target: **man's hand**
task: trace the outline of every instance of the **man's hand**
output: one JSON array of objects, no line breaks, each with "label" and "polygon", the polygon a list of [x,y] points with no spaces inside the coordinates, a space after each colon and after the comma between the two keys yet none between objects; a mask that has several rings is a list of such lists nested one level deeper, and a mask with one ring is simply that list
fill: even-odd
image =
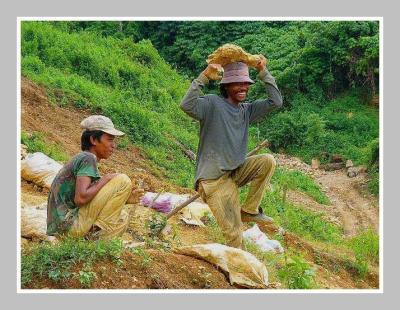
[{"label": "man's hand", "polygon": [[258,55],[260,56],[260,59],[255,68],[260,72],[261,71],[265,69],[266,69],[268,60],[262,55]]},{"label": "man's hand", "polygon": [[208,79],[213,80],[219,80],[222,78],[221,73],[223,73],[223,69],[221,65],[219,64],[209,64],[206,69],[202,72]]},{"label": "man's hand", "polygon": [[143,195],[144,193],[144,189],[140,188],[136,188],[138,189],[132,189],[132,191],[127,201],[126,200],[126,204],[134,204],[139,203],[140,199]]}]

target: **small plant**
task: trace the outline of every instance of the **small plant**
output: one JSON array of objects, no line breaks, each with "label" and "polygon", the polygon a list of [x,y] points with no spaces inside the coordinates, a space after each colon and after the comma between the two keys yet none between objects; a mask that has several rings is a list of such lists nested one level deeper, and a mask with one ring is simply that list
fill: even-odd
[{"label": "small plant", "polygon": [[144,268],[150,267],[149,266],[152,260],[148,253],[142,248],[140,247],[135,247],[130,250],[133,254],[138,255],[142,259],[141,263],[141,267]]},{"label": "small plant", "polygon": [[365,231],[354,237],[348,241],[348,246],[354,250],[355,256],[374,264],[379,264],[379,236],[373,229],[369,229]]},{"label": "small plant", "polygon": [[347,246],[353,250],[356,260],[354,265],[360,277],[363,278],[365,277],[369,269],[369,264],[373,264],[375,265],[379,263],[379,237],[372,228],[367,230],[352,238],[347,242]]},{"label": "small plant", "polygon": [[315,213],[304,208],[288,202],[283,203],[280,191],[278,189],[265,194],[261,205],[267,215],[272,217],[277,223],[287,230],[305,237],[311,240],[317,240],[336,244],[341,242],[342,228],[326,221],[323,217],[324,213]]},{"label": "small plant", "polygon": [[151,232],[149,233],[153,236],[154,236],[161,232],[161,230],[165,227],[167,223],[167,219],[166,216],[160,213],[156,212],[151,215],[150,219],[147,219],[145,222],[145,228]]},{"label": "small plant", "polygon": [[[95,242],[82,239],[66,238],[60,241],[56,246],[49,243],[45,243],[39,244],[26,251],[23,251],[21,257],[21,282],[23,286],[28,285],[32,281],[34,276],[45,277],[56,282],[59,282],[71,278],[72,274],[70,270],[72,266],[82,263],[85,264],[83,268],[77,272],[78,276],[80,271],[86,272],[91,272],[89,267],[95,262],[101,259],[110,259],[118,264],[121,260],[121,255],[123,250],[122,241],[118,239],[107,241],[100,240]],[[84,281],[93,278],[92,274],[85,274],[84,272],[81,276]]]},{"label": "small plant", "polygon": [[91,269],[91,264],[89,263],[87,264],[85,264],[84,268],[77,273],[76,272],[75,276],[83,287],[87,288],[91,286],[94,281],[97,277],[97,274],[93,271]]},{"label": "small plant", "polygon": [[118,138],[117,143],[117,148],[120,149],[126,149],[129,145],[129,137],[125,136]]},{"label": "small plant", "polygon": [[315,280],[314,281],[315,272],[311,267],[304,259],[299,256],[293,256],[287,260],[286,264],[278,271],[278,275],[280,279],[284,282],[287,287],[291,289],[309,289],[313,287]]}]

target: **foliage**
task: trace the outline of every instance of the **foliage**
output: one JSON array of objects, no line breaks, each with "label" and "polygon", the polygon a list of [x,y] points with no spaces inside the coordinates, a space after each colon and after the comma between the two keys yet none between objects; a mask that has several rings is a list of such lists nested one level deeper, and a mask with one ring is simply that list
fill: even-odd
[{"label": "foliage", "polygon": [[[117,263],[120,261],[120,257],[123,249],[121,240],[117,239],[109,241],[98,241],[94,242],[81,239],[65,238],[55,245],[48,243],[37,244],[31,249],[22,252],[21,259],[21,282],[23,286],[27,285],[32,281],[34,276],[46,277],[53,281],[57,282],[64,281],[72,277],[77,277],[83,286],[89,286],[97,275],[92,271],[90,266],[95,262],[101,259],[110,259]],[[71,268],[81,263],[84,264],[83,268],[74,273],[72,272]]]},{"label": "foliage", "polygon": [[322,104],[312,101],[301,95],[296,96],[292,102],[292,108],[273,115],[259,125],[260,133],[271,141],[271,150],[276,151],[283,149],[288,153],[302,158],[310,163],[312,158],[320,158],[322,152],[333,154],[342,154],[345,159],[351,159],[356,165],[369,163],[371,155],[371,143],[376,140],[379,134],[379,118],[378,113],[375,109],[362,104],[359,98],[353,94],[349,94]]},{"label": "foliage", "polygon": [[379,264],[379,237],[375,231],[371,228],[366,230],[346,241],[345,245],[353,251],[355,256],[355,262],[350,265],[356,270],[360,278],[365,278],[370,268],[370,265],[375,265]]},{"label": "foliage", "polygon": [[373,264],[379,264],[379,237],[377,233],[372,229],[368,229],[358,235],[350,239],[347,244],[354,252],[357,260],[364,260],[369,262]]},{"label": "foliage", "polygon": [[62,162],[67,160],[68,156],[62,151],[60,149],[57,145],[50,145],[44,142],[43,138],[43,134],[39,132],[33,132],[31,135],[26,132],[21,132],[21,143],[27,146],[27,153],[41,152],[52,158],[57,161],[61,161]]},{"label": "foliage", "polygon": [[207,213],[205,221],[206,225],[208,229],[209,234],[211,238],[214,242],[222,244],[226,244],[226,241],[221,229],[216,221],[215,217],[212,214],[208,213]]},{"label": "foliage", "polygon": [[146,268],[149,267],[152,261],[151,257],[150,256],[143,248],[139,247],[135,247],[130,250],[133,254],[138,255],[141,259],[141,263],[140,263],[142,268]]},{"label": "foliage", "polygon": [[150,218],[146,220],[145,225],[146,229],[149,230],[150,234],[155,235],[156,235],[161,232],[162,229],[165,228],[166,224],[167,224],[167,220],[166,216],[160,213],[156,212],[152,214]]},{"label": "foliage", "polygon": [[[161,172],[179,185],[190,186],[193,181],[194,170],[189,160],[184,157],[171,140],[163,134],[167,132],[189,149],[195,150],[197,146],[197,126],[177,106],[190,83],[176,72],[163,58],[187,77],[193,78],[204,68],[207,55],[217,47],[228,42],[238,44],[251,53],[261,53],[269,57],[269,68],[275,77],[285,98],[285,109],[264,120],[257,128],[257,135],[271,139],[273,152],[282,149],[309,162],[323,151],[340,154],[358,164],[366,164],[368,143],[379,136],[378,113],[365,105],[359,94],[372,95],[378,91],[379,25],[376,21],[350,22],[334,21],[328,22],[216,21],[199,22],[195,21],[98,22],[22,22],[22,74],[47,87],[50,94],[61,89],[64,94],[58,104],[70,103],[79,108],[88,108],[111,117],[118,127],[127,132],[130,140],[144,149],[152,161],[161,167]],[[256,82],[249,94],[249,100],[263,97],[265,92],[261,82]],[[372,181],[370,188],[376,192],[377,182]]]},{"label": "foliage", "polygon": [[302,257],[298,256],[293,256],[288,259],[286,264],[278,271],[278,275],[281,280],[285,283],[288,288],[293,289],[308,289],[312,288],[315,283],[314,276],[315,276],[315,272],[311,267]]},{"label": "foliage", "polygon": [[181,186],[190,186],[193,182],[194,169],[188,159],[181,155],[175,144],[164,136],[166,132],[188,148],[195,150],[197,143],[196,133],[198,127],[179,109],[179,104],[189,84],[161,58],[148,40],[143,40],[137,43],[128,38],[121,39],[110,36],[100,36],[94,31],[79,32],[71,31],[71,24],[63,24],[47,22],[22,22],[21,62],[23,75],[42,85],[46,86],[50,94],[62,90],[63,96],[61,104],[70,103],[79,108],[90,109],[97,113],[101,113],[111,118],[116,126],[127,133],[128,138],[142,148],[156,164],[162,168],[163,174]]}]

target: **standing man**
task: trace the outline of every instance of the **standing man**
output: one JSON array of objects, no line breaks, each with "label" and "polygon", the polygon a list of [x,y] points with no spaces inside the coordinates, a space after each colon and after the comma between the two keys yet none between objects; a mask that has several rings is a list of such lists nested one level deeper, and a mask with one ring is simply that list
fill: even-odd
[{"label": "standing man", "polygon": [[[196,167],[195,187],[212,211],[224,235],[229,246],[240,248],[242,244],[242,221],[248,222],[269,223],[273,220],[263,214],[260,204],[266,188],[275,170],[276,162],[272,155],[266,154],[253,156],[246,158],[248,139],[248,125],[261,120],[273,110],[282,106],[282,97],[273,77],[266,67],[266,58],[262,56],[256,68],[259,72],[258,77],[264,83],[268,99],[257,100],[250,103],[244,103],[249,87],[255,82],[250,79],[248,67],[245,63],[239,62],[232,63],[225,66],[223,77],[220,83],[221,96],[209,94],[204,96],[200,94],[202,88],[221,66],[216,64],[210,64],[192,83],[181,103],[182,110],[190,116],[200,122],[200,135]],[[243,186],[251,181],[249,192],[245,203],[240,207],[239,194],[239,187]]]},{"label": "standing man", "polygon": [[90,232],[97,232],[100,238],[108,239],[122,235],[128,226],[128,217],[121,217],[121,210],[126,203],[136,203],[142,190],[132,190],[131,179],[126,175],[117,173],[100,176],[98,169],[98,161],[109,158],[115,149],[115,138],[125,134],[116,129],[110,119],[101,115],[92,115],[82,121],[81,126],[84,130],[81,137],[81,152],[73,157],[58,173],[52,183],[48,199],[47,212],[47,235],[66,234],[79,237],[85,236]]}]

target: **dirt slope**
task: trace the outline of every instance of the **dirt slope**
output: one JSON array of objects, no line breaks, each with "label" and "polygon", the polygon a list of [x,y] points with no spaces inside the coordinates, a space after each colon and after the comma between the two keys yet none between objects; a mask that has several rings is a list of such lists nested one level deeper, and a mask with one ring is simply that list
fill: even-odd
[{"label": "dirt slope", "polygon": [[[43,133],[46,142],[60,146],[65,153],[70,157],[76,154],[80,151],[80,139],[82,131],[79,125],[82,120],[95,112],[87,110],[78,110],[71,107],[60,107],[49,102],[44,88],[37,85],[26,78],[22,78],[21,89],[21,124],[22,130],[31,133],[35,131]],[[99,167],[100,173],[110,173],[114,172],[125,173],[133,180],[143,179],[146,190],[155,191],[162,188],[166,190],[173,190],[176,192],[191,192],[191,190],[181,188],[167,182],[163,176],[161,171],[149,166],[141,150],[134,146],[130,146],[126,149],[117,149],[107,161],[101,161]]]},{"label": "dirt slope", "polygon": [[326,219],[332,222],[343,226],[345,236],[350,237],[356,235],[358,232],[367,228],[371,228],[379,233],[379,204],[377,199],[363,190],[367,180],[365,173],[361,173],[353,178],[349,178],[344,169],[340,170],[332,171],[313,170],[309,165],[296,158],[283,155],[277,155],[277,160],[279,165],[289,169],[298,169],[313,177],[331,201],[332,205],[328,206],[324,205],[318,203],[308,196],[298,191],[291,191],[288,195],[288,199],[297,205],[301,205],[314,211],[326,213]]},{"label": "dirt slope", "polygon": [[[149,250],[153,263],[147,268],[142,267],[137,257],[128,253],[124,256],[126,264],[120,268],[115,268],[110,261],[93,266],[99,277],[94,284],[94,288],[231,288],[225,276],[218,269],[211,265],[196,259],[158,250]],[[372,197],[363,197],[357,187],[364,177],[360,175],[359,179],[350,179],[342,172],[321,173],[313,171],[302,162],[283,155],[277,155],[278,163],[289,168],[295,168],[312,174],[325,190],[333,205],[329,206],[321,205],[299,192],[290,192],[289,199],[294,203],[303,205],[315,211],[325,211],[329,220],[344,225],[346,235],[353,235],[359,228],[371,225],[376,229],[378,224],[378,204]],[[69,157],[79,152],[81,130],[78,126],[81,120],[93,112],[67,107],[60,107],[48,101],[45,89],[23,78],[22,83],[22,117],[21,122],[22,130],[30,133],[38,131],[44,134],[45,141],[50,144],[57,143]],[[284,247],[294,249],[304,254],[317,269],[317,280],[323,288],[333,288],[378,287],[376,271],[364,281],[354,280],[351,268],[346,267],[347,262],[343,261],[339,255],[329,255],[324,253],[323,247],[317,247],[290,233],[285,236]],[[141,179],[145,181],[145,189],[152,191],[165,190],[178,193],[191,193],[192,189],[184,189],[169,183],[157,169],[148,164],[144,154],[136,146],[130,146],[126,149],[116,150],[112,157],[100,165],[101,173],[112,172],[120,172],[128,174],[133,180]],[[178,217],[173,217],[170,222],[176,231],[179,238],[173,242],[177,245],[185,245],[215,242],[215,235],[206,228],[189,226],[182,223]],[[32,205],[39,204],[46,201],[48,191],[22,180],[22,201]],[[139,238],[145,234],[144,223],[149,216],[149,209],[141,207],[137,210],[131,222],[130,231]],[[57,284],[39,278],[34,281],[35,288],[72,288],[79,287],[79,282],[71,280],[67,283]],[[274,282],[270,288],[276,287]]]}]

